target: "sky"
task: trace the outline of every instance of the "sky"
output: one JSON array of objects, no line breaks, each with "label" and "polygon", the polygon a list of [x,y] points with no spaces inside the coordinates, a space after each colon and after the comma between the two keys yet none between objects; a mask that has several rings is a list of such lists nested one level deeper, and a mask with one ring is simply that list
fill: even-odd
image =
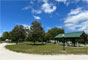
[{"label": "sky", "polygon": [[88,33],[88,0],[0,0],[0,36],[1,36],[3,32],[7,31],[9,32],[13,29],[15,25],[24,25],[22,26],[26,27],[28,26],[30,30],[31,23],[34,21],[37,21],[42,23],[42,27],[43,26],[45,31],[47,32],[49,28],[50,29],[54,27],[56,27],[64,29],[67,34],[67,32],[80,31],[86,31],[84,32]]}]

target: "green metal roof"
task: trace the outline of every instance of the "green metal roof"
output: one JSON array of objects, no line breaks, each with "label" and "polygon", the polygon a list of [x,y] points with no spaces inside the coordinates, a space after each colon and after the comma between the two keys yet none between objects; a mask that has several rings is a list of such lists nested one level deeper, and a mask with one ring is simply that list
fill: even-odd
[{"label": "green metal roof", "polygon": [[[68,38],[79,37],[85,32],[81,31],[80,32],[76,32],[66,33],[64,34],[64,38]],[[63,34],[59,34],[54,38],[62,38]]]}]

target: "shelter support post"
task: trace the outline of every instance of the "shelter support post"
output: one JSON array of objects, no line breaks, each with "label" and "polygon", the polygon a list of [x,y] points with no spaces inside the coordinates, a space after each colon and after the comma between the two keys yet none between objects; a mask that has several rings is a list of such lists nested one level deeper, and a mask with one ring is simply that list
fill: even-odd
[{"label": "shelter support post", "polygon": [[74,38],[72,39],[73,41],[74,46],[75,48],[76,44],[75,42],[76,42]]},{"label": "shelter support post", "polygon": [[76,41],[76,47],[79,47],[79,39],[76,39],[75,43]]}]

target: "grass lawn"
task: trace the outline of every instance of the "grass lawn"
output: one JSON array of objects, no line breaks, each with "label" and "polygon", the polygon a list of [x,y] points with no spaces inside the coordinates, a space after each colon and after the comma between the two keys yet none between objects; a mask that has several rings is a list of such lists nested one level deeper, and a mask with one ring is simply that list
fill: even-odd
[{"label": "grass lawn", "polygon": [[7,45],[6,48],[13,51],[26,53],[33,54],[88,54],[88,47],[77,47],[79,48],[75,47],[66,47],[66,49],[64,53],[63,48],[62,46],[56,46],[56,44],[47,44],[43,45],[39,44],[33,45],[34,44],[29,44],[21,43],[23,44],[13,45]]}]

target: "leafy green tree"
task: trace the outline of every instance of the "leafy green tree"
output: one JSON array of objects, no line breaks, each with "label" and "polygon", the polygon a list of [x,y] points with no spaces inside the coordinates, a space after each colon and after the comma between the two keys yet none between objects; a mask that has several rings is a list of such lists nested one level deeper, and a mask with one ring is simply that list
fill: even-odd
[{"label": "leafy green tree", "polygon": [[4,32],[1,38],[2,41],[3,39],[3,41],[7,39],[10,39],[10,33],[8,32]]},{"label": "leafy green tree", "polygon": [[15,42],[16,42],[17,45],[19,42],[23,42],[26,35],[25,29],[24,26],[20,25],[16,25],[12,31],[10,32],[12,41]]},{"label": "leafy green tree", "polygon": [[38,21],[33,21],[32,24],[31,28],[30,26],[30,30],[29,37],[30,41],[34,42],[35,45],[36,41],[43,42],[45,33],[41,24],[42,23],[36,22]]},{"label": "leafy green tree", "polygon": [[55,27],[53,28],[48,30],[48,33],[47,31],[46,36],[47,40],[54,40],[56,35],[61,34],[59,33],[64,33],[64,29],[60,29],[60,28]]}]

